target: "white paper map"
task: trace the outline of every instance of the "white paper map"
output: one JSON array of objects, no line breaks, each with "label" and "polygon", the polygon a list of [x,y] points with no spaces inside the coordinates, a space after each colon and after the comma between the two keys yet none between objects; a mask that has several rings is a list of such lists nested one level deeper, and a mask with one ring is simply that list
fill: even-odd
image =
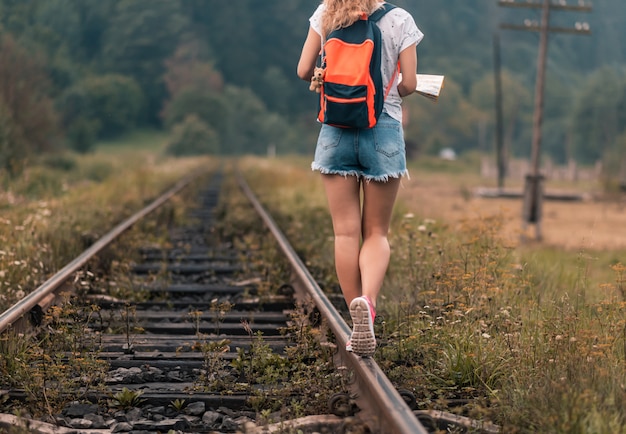
[{"label": "white paper map", "polygon": [[417,93],[435,101],[437,101],[441,91],[444,86],[444,76],[442,75],[420,74],[416,74],[417,80],[416,91]]},{"label": "white paper map", "polygon": [[[423,74],[416,74],[417,81],[416,88],[416,92],[421,95],[426,97],[436,102],[444,85],[445,78],[443,75]],[[399,75],[399,82],[403,81],[401,72]]]}]

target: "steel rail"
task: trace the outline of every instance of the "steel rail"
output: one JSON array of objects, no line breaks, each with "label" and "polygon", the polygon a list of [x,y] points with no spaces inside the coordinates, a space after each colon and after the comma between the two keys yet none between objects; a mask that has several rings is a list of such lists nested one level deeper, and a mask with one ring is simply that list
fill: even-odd
[{"label": "steel rail", "polygon": [[88,248],[32,292],[0,315],[0,333],[4,332],[13,324],[29,312],[45,298],[56,290],[91,259],[137,222],[162,205],[184,188],[202,172],[197,170],[182,179],[147,206],[118,225]]},{"label": "steel rail", "polygon": [[378,425],[378,429],[383,433],[402,434],[429,434],[384,373],[372,358],[363,358],[345,351],[345,346],[351,332],[350,328],[323,292],[275,222],[256,197],[241,174],[237,173],[237,177],[240,187],[274,236],[283,252],[290,262],[299,280],[303,284],[338,341],[339,350],[342,354],[344,360],[357,375],[364,396],[360,397],[368,405],[370,410],[377,413],[378,420],[374,420],[370,417],[365,417]]}]

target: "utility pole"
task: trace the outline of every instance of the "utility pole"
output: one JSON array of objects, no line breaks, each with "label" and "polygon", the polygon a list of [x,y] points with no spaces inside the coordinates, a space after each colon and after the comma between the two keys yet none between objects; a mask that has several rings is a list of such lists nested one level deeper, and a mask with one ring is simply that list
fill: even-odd
[{"label": "utility pole", "polygon": [[524,25],[500,24],[501,28],[506,29],[528,31],[538,31],[540,35],[535,88],[532,141],[531,146],[531,172],[526,175],[524,193],[524,202],[522,214],[523,222],[523,237],[529,224],[535,224],[537,241],[542,239],[541,224],[543,193],[543,177],[540,172],[541,141],[542,137],[541,131],[543,118],[545,79],[548,42],[548,33],[553,32],[580,34],[590,34],[589,25],[585,23],[577,23],[573,28],[551,27],[549,23],[551,10],[590,12],[592,7],[580,0],[577,5],[568,5],[566,0],[553,1],[549,0],[531,0],[520,2],[513,0],[500,0],[499,5],[505,7],[530,8],[541,9],[541,19],[539,23],[529,20],[525,20]]},{"label": "utility pole", "polygon": [[496,150],[497,180],[498,188],[501,192],[504,186],[504,180],[506,176],[506,166],[503,133],[503,119],[502,96],[501,64],[500,47],[500,41],[499,34],[495,33],[493,41],[494,59],[494,72],[496,120]]}]

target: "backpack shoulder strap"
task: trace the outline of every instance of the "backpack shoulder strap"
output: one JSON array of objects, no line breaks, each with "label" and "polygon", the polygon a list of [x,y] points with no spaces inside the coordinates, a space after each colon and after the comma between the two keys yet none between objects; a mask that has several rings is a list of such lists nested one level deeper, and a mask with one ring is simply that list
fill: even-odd
[{"label": "backpack shoulder strap", "polygon": [[[368,18],[368,20],[376,24],[386,13],[397,7],[395,5],[387,2],[385,2],[381,7],[373,12]],[[392,75],[390,81],[386,87],[384,95],[384,100],[386,100],[392,85],[396,77],[400,70],[400,64],[398,61],[397,67]]]},{"label": "backpack shoulder strap", "polygon": [[396,6],[390,3],[385,2],[381,7],[373,12],[368,18],[370,21],[375,22],[379,21],[385,14],[395,8],[396,8]]}]

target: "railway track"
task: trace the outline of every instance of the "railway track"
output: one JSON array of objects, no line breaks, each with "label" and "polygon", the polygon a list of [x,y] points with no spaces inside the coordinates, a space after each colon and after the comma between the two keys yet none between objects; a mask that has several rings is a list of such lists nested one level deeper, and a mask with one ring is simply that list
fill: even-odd
[{"label": "railway track", "polygon": [[[24,387],[17,378],[3,383],[0,400],[4,408],[15,409],[41,395],[43,417],[5,414],[0,418],[0,432],[15,423],[32,432],[286,432],[297,429],[307,432],[429,433],[444,427],[479,428],[486,432],[498,431],[459,417],[414,411],[414,401],[409,392],[396,390],[372,358],[361,358],[344,350],[351,329],[318,285],[241,176],[236,182],[273,237],[271,242],[282,255],[281,264],[267,264],[233,240],[219,235],[219,204],[224,181],[222,173],[188,177],[110,232],[44,284],[0,316],[0,328],[7,359],[32,342],[40,343],[31,364],[47,378]],[[134,262],[127,268],[126,285],[104,276],[95,285],[88,265],[129,229],[180,193],[193,188],[196,206],[189,210],[185,224],[170,228],[166,245],[145,245],[133,252]],[[64,383],[49,372],[62,366],[76,372]],[[61,336],[70,344],[62,353],[50,344]],[[71,282],[83,282],[77,295],[63,295]],[[268,273],[282,270],[282,282],[268,282]],[[53,411],[52,399],[63,409]],[[241,228],[240,240],[250,228]]]}]

